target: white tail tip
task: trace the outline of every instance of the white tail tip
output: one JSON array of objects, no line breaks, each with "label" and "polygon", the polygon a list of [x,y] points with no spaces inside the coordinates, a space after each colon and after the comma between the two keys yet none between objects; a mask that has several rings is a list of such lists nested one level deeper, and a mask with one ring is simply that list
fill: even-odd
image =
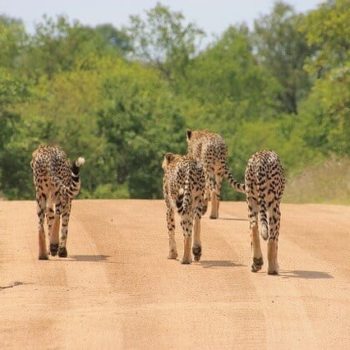
[{"label": "white tail tip", "polygon": [[267,240],[269,235],[268,228],[266,225],[262,224],[261,230],[260,233],[263,239],[266,240]]},{"label": "white tail tip", "polygon": [[79,157],[76,161],[75,163],[77,167],[81,167],[85,162],[85,159],[83,157]]}]

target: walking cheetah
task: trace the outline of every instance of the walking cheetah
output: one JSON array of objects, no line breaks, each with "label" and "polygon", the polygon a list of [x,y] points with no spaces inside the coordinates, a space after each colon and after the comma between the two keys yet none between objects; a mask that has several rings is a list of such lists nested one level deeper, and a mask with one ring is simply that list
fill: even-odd
[{"label": "walking cheetah", "polygon": [[[33,180],[36,192],[37,212],[39,220],[39,259],[44,260],[48,259],[44,226],[44,219],[46,214],[50,244],[48,249],[53,257],[58,253],[59,257],[67,257],[66,240],[67,242],[68,225],[71,209],[71,204],[72,198],[78,194],[80,189],[80,179],[79,174],[80,168],[85,162],[84,158],[80,157],[71,165],[64,151],[59,146],[53,146],[41,145],[33,152],[32,157],[31,165],[33,173]],[[58,237],[61,215],[62,219],[61,238]]]},{"label": "walking cheetah", "polygon": [[245,188],[248,207],[248,214],[250,223],[251,237],[251,242],[253,253],[253,263],[251,267],[252,272],[256,272],[260,270],[263,264],[263,259],[260,244],[258,229],[258,217],[259,219],[260,233],[263,239],[268,241],[267,245],[268,267],[268,274],[278,274],[278,264],[277,260],[278,242],[280,223],[280,203],[285,185],[284,171],[277,154],[272,151],[262,151],[256,153],[249,159],[245,174]]},{"label": "walking cheetah", "polygon": [[174,208],[181,215],[181,225],[184,237],[184,253],[181,264],[191,264],[192,227],[194,222],[194,240],[192,250],[195,261],[199,261],[201,256],[202,250],[200,236],[200,221],[205,205],[204,201],[205,183],[204,171],[201,165],[195,160],[190,157],[167,153],[164,158],[162,165],[164,171],[163,184],[163,191],[167,209],[166,215],[169,238],[169,259],[175,259],[178,257],[175,239],[175,227]]},{"label": "walking cheetah", "polygon": [[211,210],[210,219],[217,219],[219,215],[219,206],[221,187],[223,178],[227,179],[231,187],[240,192],[244,192],[244,185],[238,183],[234,178],[227,164],[227,147],[224,140],[220,135],[206,131],[197,131],[187,130],[188,154],[203,164],[206,186],[205,196],[207,200],[211,199]]}]

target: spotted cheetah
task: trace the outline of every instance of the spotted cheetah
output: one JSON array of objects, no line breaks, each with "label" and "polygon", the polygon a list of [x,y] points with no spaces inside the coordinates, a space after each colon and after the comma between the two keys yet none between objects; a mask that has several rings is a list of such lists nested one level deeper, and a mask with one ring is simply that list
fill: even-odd
[{"label": "spotted cheetah", "polygon": [[219,215],[219,207],[221,187],[223,178],[227,179],[231,187],[240,192],[244,192],[244,185],[238,183],[234,178],[227,164],[227,147],[224,140],[220,135],[206,131],[197,131],[187,130],[187,134],[188,154],[203,164],[206,186],[205,197],[207,200],[211,199],[211,210],[210,219],[217,219]]},{"label": "spotted cheetah", "polygon": [[167,210],[166,214],[169,240],[169,259],[175,259],[178,257],[175,239],[175,227],[174,208],[178,212],[181,218],[181,226],[183,231],[184,241],[184,252],[181,264],[191,264],[192,227],[194,222],[194,240],[192,250],[195,261],[199,261],[202,253],[202,249],[200,237],[200,222],[205,204],[204,194],[205,190],[205,180],[203,168],[197,161],[190,157],[167,153],[163,160],[162,167],[164,171],[163,184],[163,192]]},{"label": "spotted cheetah", "polygon": [[[33,180],[36,192],[37,212],[39,220],[39,260],[48,260],[48,252],[46,246],[46,241],[44,227],[44,219],[46,214],[50,244],[48,249],[53,257],[58,253],[58,257],[67,257],[66,240],[67,242],[68,225],[71,209],[71,200],[80,192],[80,179],[79,174],[80,168],[85,162],[84,158],[80,157],[71,165],[65,153],[60,147],[56,146],[41,145],[33,152],[32,157],[31,166],[33,173]],[[58,237],[61,215],[62,219],[61,238]]]},{"label": "spotted cheetah", "polygon": [[263,259],[260,244],[258,229],[258,220],[259,224],[260,234],[264,240],[268,240],[267,246],[268,266],[268,274],[278,274],[278,264],[277,257],[280,222],[280,203],[285,185],[284,171],[278,156],[274,151],[262,151],[256,153],[249,159],[245,174],[245,188],[248,207],[248,214],[250,223],[251,237],[251,243],[253,254],[253,263],[251,267],[252,272],[256,272],[260,270],[263,264]]}]

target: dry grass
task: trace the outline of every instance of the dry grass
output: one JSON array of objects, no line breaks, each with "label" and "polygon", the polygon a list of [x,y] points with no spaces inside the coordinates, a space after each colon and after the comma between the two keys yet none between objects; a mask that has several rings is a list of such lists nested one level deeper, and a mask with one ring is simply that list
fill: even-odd
[{"label": "dry grass", "polygon": [[330,159],[321,164],[308,167],[302,173],[288,180],[284,197],[284,202],[303,203],[321,203],[344,204],[350,204],[350,159],[342,159],[338,160],[334,159]]}]

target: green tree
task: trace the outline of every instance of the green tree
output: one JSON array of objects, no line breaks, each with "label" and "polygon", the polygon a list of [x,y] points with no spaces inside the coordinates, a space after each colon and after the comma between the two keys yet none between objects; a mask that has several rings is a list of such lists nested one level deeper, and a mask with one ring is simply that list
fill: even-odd
[{"label": "green tree", "polygon": [[308,147],[316,149],[328,156],[332,153],[343,156],[350,154],[350,61],[349,64],[341,68],[334,68],[323,78],[316,81],[312,92],[304,104],[300,113],[301,119],[301,126],[303,129],[303,137]]},{"label": "green tree", "polygon": [[27,40],[27,35],[24,28],[22,21],[15,19],[2,15],[0,15],[0,48],[1,46],[0,55],[0,67],[3,69],[16,69],[19,67],[21,54],[23,49],[26,44]]},{"label": "green tree", "polygon": [[274,6],[272,13],[261,17],[255,21],[254,28],[253,40],[257,58],[262,65],[267,68],[276,79],[280,85],[280,91],[278,95],[282,108],[284,112],[297,114],[298,110],[298,104],[306,95],[310,88],[310,84],[307,72],[304,69],[305,60],[313,53],[313,44],[309,47],[306,41],[305,34],[299,31],[298,27],[304,16],[295,12],[293,7],[283,2],[277,2]]},{"label": "green tree", "polygon": [[172,12],[169,8],[158,3],[154,8],[146,12],[145,18],[138,16],[130,16],[131,25],[128,28],[128,32],[132,40],[133,46],[133,56],[151,64],[158,68],[164,75],[167,79],[171,80],[178,76],[183,77],[190,60],[197,52],[199,40],[203,37],[204,32],[197,27],[194,23],[185,23],[184,15],[180,12]]},{"label": "green tree", "polygon": [[[271,13],[258,19],[253,33],[244,25],[230,27],[218,38],[199,52],[197,43],[204,34],[192,23],[187,23],[183,15],[159,4],[143,16],[133,16],[128,29],[120,30],[109,24],[89,27],[61,16],[54,19],[46,17],[38,25],[33,35],[27,35],[21,21],[0,15],[0,191],[6,198],[33,198],[32,176],[29,165],[32,151],[41,143],[57,143],[65,149],[71,159],[83,154],[87,161],[82,173],[82,198],[160,198],[162,190],[162,174],[161,163],[165,152],[186,153],[185,128],[207,129],[220,133],[225,139],[229,149],[229,164],[236,178],[242,182],[247,159],[257,150],[273,149],[278,152],[289,174],[293,176],[307,165],[335,156],[347,156],[350,151],[350,102],[349,11],[346,0],[333,0],[304,15],[296,14],[292,6],[278,2]],[[225,199],[244,199],[226,186],[222,194]]]},{"label": "green tree", "polygon": [[[27,86],[19,79],[7,71],[0,68],[0,155],[0,192],[11,198],[12,197],[22,196],[27,187],[25,171],[19,164],[22,159],[23,152],[18,152],[18,148],[15,145],[23,130],[21,126],[22,122],[21,116],[12,109],[14,105],[24,100],[28,97],[28,93]],[[23,139],[22,145],[26,144],[26,139]]]},{"label": "green tree", "polygon": [[[191,96],[191,101],[186,107],[190,109],[188,115],[192,119],[191,126],[197,128],[201,125],[227,135],[231,135],[236,132],[242,120],[268,119],[274,116],[277,108],[275,97],[278,87],[275,80],[264,67],[259,66],[253,54],[249,39],[247,28],[230,27],[214,44],[194,59],[188,72],[187,82],[182,85],[185,96]],[[202,107],[192,113],[193,108],[198,108],[198,104]],[[197,103],[193,103],[194,98]]]},{"label": "green tree", "polygon": [[32,77],[37,78],[44,74],[50,79],[57,73],[79,69],[94,69],[97,61],[102,57],[109,55],[122,55],[129,51],[129,40],[126,34],[110,25],[103,25],[93,28],[81,25],[78,21],[70,23],[69,19],[63,16],[58,16],[56,20],[45,16],[42,22],[36,26],[36,32],[31,38],[24,64],[27,69],[27,74]]},{"label": "green tree", "polygon": [[110,171],[105,180],[107,184],[112,182],[114,190],[126,183],[129,195],[133,198],[160,198],[162,191],[161,181],[162,177],[161,162],[164,154],[168,151],[177,152],[185,150],[185,129],[184,120],[176,107],[174,96],[170,93],[166,83],[161,78],[158,72],[152,69],[145,68],[138,64],[128,64],[120,62],[114,69],[109,71],[105,81],[103,94],[108,100],[106,107],[100,110],[98,122],[100,136],[108,141],[108,146],[104,156],[105,161]]},{"label": "green tree", "polygon": [[304,140],[310,148],[318,149],[322,154],[328,156],[332,153],[343,156],[350,154],[350,97],[349,93],[350,87],[350,31],[349,27],[350,15],[349,1],[344,0],[332,0],[321,5],[306,16],[300,27],[305,34],[309,45],[318,47],[316,52],[309,57],[307,68],[314,78],[314,84],[310,94],[303,104],[300,114]]},{"label": "green tree", "polygon": [[101,49],[111,48],[114,51],[123,55],[127,54],[132,50],[131,41],[126,32],[127,31],[117,29],[113,25],[109,24],[101,24],[103,25],[98,25],[94,28],[91,28],[92,35],[96,35],[100,42]]},{"label": "green tree", "polygon": [[81,155],[85,157],[87,165],[82,173],[84,196],[94,192],[108,171],[103,165],[102,158],[106,145],[105,140],[100,138],[97,134],[97,111],[103,105],[102,86],[103,82],[100,78],[101,71],[93,70],[76,70],[56,74],[50,79],[44,75],[32,90],[32,98],[16,106],[16,110],[22,117],[23,122],[27,123],[32,132],[28,137],[32,140],[32,146],[28,150],[32,150],[41,143],[58,144],[64,148],[70,157],[74,158]]},{"label": "green tree", "polygon": [[306,36],[309,47],[314,46],[318,49],[309,58],[307,66],[308,70],[317,77],[321,77],[333,68],[346,66],[350,59],[350,9],[348,0],[330,0],[320,5],[317,9],[310,12],[300,24],[300,29]]}]

